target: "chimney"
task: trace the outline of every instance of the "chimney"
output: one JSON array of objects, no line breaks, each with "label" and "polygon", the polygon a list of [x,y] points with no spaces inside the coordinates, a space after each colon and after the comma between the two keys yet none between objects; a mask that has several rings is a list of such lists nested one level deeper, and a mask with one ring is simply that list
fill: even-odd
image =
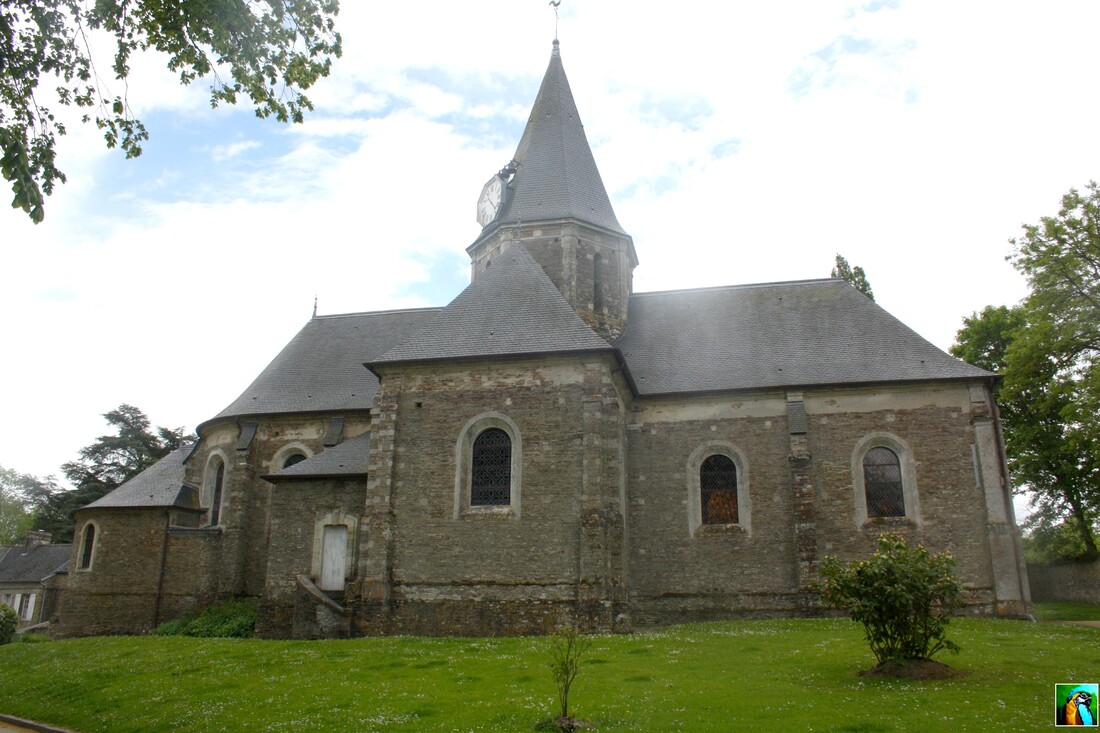
[{"label": "chimney", "polygon": [[26,534],[25,550],[28,551],[38,546],[49,545],[51,541],[51,533],[46,531],[41,531],[31,530]]}]

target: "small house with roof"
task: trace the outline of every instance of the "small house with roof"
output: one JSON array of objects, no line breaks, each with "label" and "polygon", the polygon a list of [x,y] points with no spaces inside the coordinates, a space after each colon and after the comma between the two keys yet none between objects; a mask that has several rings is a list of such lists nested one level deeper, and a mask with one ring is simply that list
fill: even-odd
[{"label": "small house with roof", "polygon": [[51,536],[49,532],[29,531],[22,545],[0,546],[0,602],[14,609],[18,616],[18,628],[28,628],[49,620],[55,610],[68,568],[72,551],[72,544],[50,544]]},{"label": "small house with roof", "polygon": [[971,612],[1007,616],[1027,614],[1030,601],[993,395],[995,375],[949,357],[842,280],[828,279],[635,294],[631,276],[640,258],[615,214],[586,138],[556,43],[515,156],[485,184],[476,207],[482,232],[468,248],[473,282],[444,307],[313,317],[229,407],[198,426],[199,442],[173,454],[107,496],[78,511],[72,570],[57,628],[62,634],[137,633],[221,598],[250,596],[259,602],[258,632],[271,637],[323,637],[380,634],[511,634],[544,632],[565,623],[602,631],[701,619],[805,615],[819,611],[814,585],[823,556],[865,557],[886,529],[955,556]]}]

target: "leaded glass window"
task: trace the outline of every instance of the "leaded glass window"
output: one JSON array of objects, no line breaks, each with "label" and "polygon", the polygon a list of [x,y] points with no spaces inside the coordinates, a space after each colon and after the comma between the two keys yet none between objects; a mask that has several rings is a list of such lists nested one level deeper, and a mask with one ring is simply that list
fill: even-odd
[{"label": "leaded glass window", "polygon": [[480,433],[475,440],[472,449],[470,506],[478,506],[509,505],[511,488],[511,439],[504,430],[497,428],[489,428]]},{"label": "leaded glass window", "polygon": [[724,455],[716,454],[708,457],[702,462],[700,469],[700,479],[702,520],[702,524],[734,524],[738,522],[737,485],[737,473],[736,466],[732,459]]},{"label": "leaded glass window", "polygon": [[905,510],[901,468],[898,454],[886,447],[875,447],[868,451],[863,460],[863,469],[867,511],[867,517],[894,517],[905,516]]}]

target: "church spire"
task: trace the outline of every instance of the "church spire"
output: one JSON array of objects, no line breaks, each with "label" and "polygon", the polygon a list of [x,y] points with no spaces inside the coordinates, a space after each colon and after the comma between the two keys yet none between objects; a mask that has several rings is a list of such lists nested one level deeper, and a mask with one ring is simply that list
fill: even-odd
[{"label": "church spire", "polygon": [[494,223],[501,225],[544,220],[573,219],[622,235],[626,234],[617,219],[593,156],[561,61],[559,42],[555,38],[550,61],[526,127],[513,158],[517,165],[499,215]]},{"label": "church spire", "polygon": [[579,316],[609,342],[625,330],[633,269],[638,263],[632,239],[619,224],[595,162],[561,62],[559,41],[554,39],[550,61],[513,159],[484,185],[476,211],[483,230],[468,249],[475,281],[513,244],[521,242]]}]

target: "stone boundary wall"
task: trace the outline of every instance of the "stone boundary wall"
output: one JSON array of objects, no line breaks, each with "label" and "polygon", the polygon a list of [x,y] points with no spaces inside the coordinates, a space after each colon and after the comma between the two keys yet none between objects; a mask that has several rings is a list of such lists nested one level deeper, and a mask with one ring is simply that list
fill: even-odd
[{"label": "stone boundary wall", "polygon": [[1027,567],[1032,601],[1063,601],[1089,603],[1100,605],[1100,561],[1042,565],[1029,563]]}]

